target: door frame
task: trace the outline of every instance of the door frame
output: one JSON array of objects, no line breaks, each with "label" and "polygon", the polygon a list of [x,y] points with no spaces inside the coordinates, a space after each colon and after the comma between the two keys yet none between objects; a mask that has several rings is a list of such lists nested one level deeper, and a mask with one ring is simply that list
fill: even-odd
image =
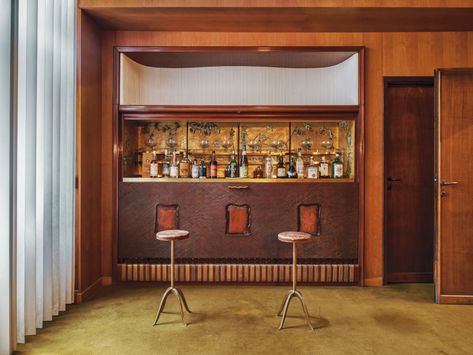
[{"label": "door frame", "polygon": [[[397,76],[383,76],[383,97],[382,110],[383,114],[382,118],[383,136],[383,170],[382,174],[383,184],[383,191],[382,195],[383,199],[383,216],[382,239],[383,245],[382,249],[383,281],[383,285],[387,284],[386,272],[387,268],[387,245],[386,241],[387,237],[386,225],[387,217],[387,193],[386,195],[387,187],[387,180],[386,172],[387,168],[386,155],[386,144],[387,140],[386,123],[386,113],[385,109],[386,105],[386,94],[389,87],[398,86],[413,85],[431,87],[435,90],[435,80],[434,76],[411,76],[407,77]],[[420,282],[423,280],[415,279],[411,282]],[[435,140],[435,132],[433,137]]]}]

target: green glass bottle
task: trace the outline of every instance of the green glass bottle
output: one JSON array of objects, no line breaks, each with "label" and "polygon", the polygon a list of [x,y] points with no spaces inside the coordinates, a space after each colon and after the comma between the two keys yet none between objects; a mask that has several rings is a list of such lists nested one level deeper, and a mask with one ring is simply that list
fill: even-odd
[{"label": "green glass bottle", "polygon": [[343,166],[343,162],[341,161],[340,154],[338,153],[336,153],[335,159],[332,163],[332,178],[343,178],[344,171]]}]

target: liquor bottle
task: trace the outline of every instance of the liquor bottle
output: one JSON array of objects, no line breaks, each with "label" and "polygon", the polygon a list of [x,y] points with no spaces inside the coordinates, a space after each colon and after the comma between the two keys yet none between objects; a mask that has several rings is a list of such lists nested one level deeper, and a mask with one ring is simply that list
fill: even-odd
[{"label": "liquor bottle", "polygon": [[263,168],[262,170],[261,166],[257,166],[255,170],[253,172],[253,178],[263,178]]},{"label": "liquor bottle", "polygon": [[157,155],[154,151],[153,153],[153,157],[150,163],[150,177],[153,178],[157,178],[158,176],[158,166]]},{"label": "liquor bottle", "polygon": [[277,178],[285,178],[286,176],[286,171],[284,163],[284,158],[282,154],[280,154],[278,158],[277,176]]},{"label": "liquor bottle", "polygon": [[231,167],[229,163],[225,168],[224,173],[224,177],[226,178],[230,178],[230,171]]},{"label": "liquor bottle", "polygon": [[242,152],[241,161],[239,169],[239,177],[242,178],[248,178],[248,159],[246,153],[246,144],[242,146]]},{"label": "liquor bottle", "polygon": [[320,178],[328,178],[330,177],[329,172],[329,164],[326,160],[325,156],[322,156],[321,161],[319,165],[319,168]]},{"label": "liquor bottle", "polygon": [[207,176],[207,169],[206,164],[204,160],[201,160],[201,162],[199,172],[199,178],[204,178],[204,180]]},{"label": "liquor bottle", "polygon": [[236,160],[236,156],[235,151],[232,151],[231,160],[229,166],[230,167],[229,172],[229,177],[232,178],[237,178],[238,176],[238,164]]},{"label": "liquor bottle", "polygon": [[193,178],[199,178],[199,166],[196,160],[194,160],[192,165],[192,169],[191,176]]},{"label": "liquor bottle", "polygon": [[310,157],[309,168],[308,166],[307,173],[307,177],[310,179],[317,179],[318,177],[318,170],[316,162],[315,162],[313,157]]},{"label": "liquor bottle", "polygon": [[343,178],[344,170],[343,166],[343,162],[341,161],[340,154],[338,153],[336,153],[335,159],[332,163],[332,178]]},{"label": "liquor bottle", "polygon": [[242,141],[241,139],[242,146],[241,159],[239,169],[239,177],[242,178],[248,178],[248,159],[246,153],[246,130],[242,128]]},{"label": "liquor bottle", "polygon": [[215,151],[212,151],[211,159],[210,164],[210,178],[217,178],[217,171],[218,165],[216,159],[216,155]]},{"label": "liquor bottle", "polygon": [[268,155],[264,158],[264,177],[267,178],[272,178],[273,176],[273,163],[272,158],[270,153],[268,151]]},{"label": "liquor bottle", "polygon": [[168,155],[168,151],[166,148],[164,151],[164,157],[162,169],[162,173],[165,178],[170,176],[170,160]]},{"label": "liquor bottle", "polygon": [[176,150],[174,149],[172,154],[172,158],[170,168],[170,177],[173,178],[178,178],[179,176],[179,164]]},{"label": "liquor bottle", "polygon": [[190,175],[190,162],[187,157],[187,152],[184,151],[183,153],[183,157],[180,162],[179,165],[179,169],[180,177],[184,178],[188,178]]},{"label": "liquor bottle", "polygon": [[290,163],[289,168],[287,173],[287,177],[290,178],[297,178],[297,172],[295,166],[295,161],[294,156],[291,156],[290,159]]},{"label": "liquor bottle", "polygon": [[305,171],[304,165],[304,161],[302,157],[302,153],[301,148],[299,148],[297,154],[296,167],[297,177],[300,178],[304,178],[304,169]]}]

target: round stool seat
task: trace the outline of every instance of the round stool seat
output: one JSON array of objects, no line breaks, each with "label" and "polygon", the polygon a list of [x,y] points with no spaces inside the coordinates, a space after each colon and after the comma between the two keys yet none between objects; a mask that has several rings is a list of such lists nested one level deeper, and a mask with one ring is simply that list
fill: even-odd
[{"label": "round stool seat", "polygon": [[287,232],[282,232],[278,234],[278,238],[281,242],[292,243],[304,242],[309,240],[311,239],[311,235],[309,233],[293,231],[285,231]]},{"label": "round stool seat", "polygon": [[167,241],[178,240],[187,239],[189,236],[189,232],[185,230],[165,230],[158,232],[156,235],[157,240],[163,241]]}]

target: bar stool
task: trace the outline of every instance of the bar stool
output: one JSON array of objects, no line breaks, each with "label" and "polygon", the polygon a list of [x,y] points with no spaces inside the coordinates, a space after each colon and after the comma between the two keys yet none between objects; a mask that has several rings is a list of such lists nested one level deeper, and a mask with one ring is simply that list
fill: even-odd
[{"label": "bar stool", "polygon": [[179,303],[181,319],[186,326],[188,325],[184,320],[183,304],[188,313],[192,313],[189,309],[184,295],[180,289],[174,287],[174,240],[181,240],[189,238],[189,232],[184,230],[166,230],[156,233],[156,239],[162,241],[171,241],[171,285],[166,290],[161,300],[155,320],[153,326],[157,324],[160,315],[164,308],[166,301],[167,297],[172,293],[177,297]]},{"label": "bar stool", "polygon": [[282,242],[288,243],[292,243],[293,247],[293,257],[292,280],[293,284],[292,288],[288,293],[282,304],[278,313],[280,317],[282,312],[282,318],[280,323],[279,330],[283,328],[290,302],[293,297],[297,297],[300,301],[304,312],[306,321],[312,331],[314,329],[310,321],[310,318],[307,307],[305,303],[302,295],[297,289],[297,264],[296,245],[299,243],[306,242],[311,239],[311,235],[303,232],[287,231],[278,234],[278,239]]}]

